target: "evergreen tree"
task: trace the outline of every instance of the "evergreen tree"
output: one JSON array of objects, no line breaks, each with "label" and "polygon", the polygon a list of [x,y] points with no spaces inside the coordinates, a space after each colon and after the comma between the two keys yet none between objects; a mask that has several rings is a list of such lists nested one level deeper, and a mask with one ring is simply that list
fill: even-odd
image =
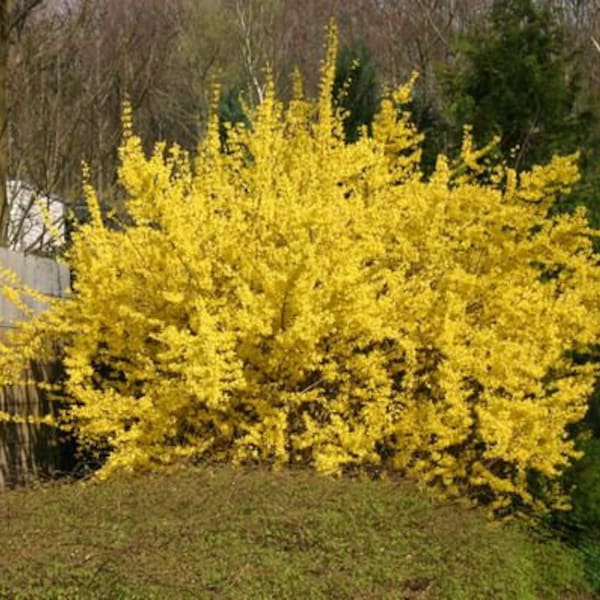
[{"label": "evergreen tree", "polygon": [[476,142],[484,144],[496,135],[500,137],[500,150],[513,166],[523,169],[547,160],[555,153],[573,152],[589,139],[592,117],[589,112],[581,110],[581,88],[576,53],[569,50],[565,33],[556,21],[548,5],[532,0],[497,0],[492,6],[488,28],[468,32],[457,42],[458,59],[452,67],[446,70],[443,79],[447,110],[457,138],[464,123],[471,123]]},{"label": "evergreen tree", "polygon": [[231,87],[222,94],[217,110],[219,121],[219,135],[223,149],[225,149],[227,144],[227,134],[226,123],[234,125],[238,123],[243,123],[245,127],[250,127],[251,123],[244,110],[244,108],[240,99],[241,91],[239,87]]},{"label": "evergreen tree", "polygon": [[359,138],[362,128],[366,126],[369,133],[373,119],[378,107],[378,86],[376,72],[369,50],[363,42],[359,41],[350,46],[344,46],[337,57],[336,72],[332,94],[336,104],[346,112],[344,123],[345,138],[347,142],[354,142]]},{"label": "evergreen tree", "polygon": [[424,139],[422,145],[422,159],[421,164],[424,174],[429,175],[434,171],[438,154],[454,155],[458,148],[457,142],[459,139],[449,122],[442,105],[442,99],[438,94],[431,95],[426,93],[419,78],[415,85],[409,107],[411,118],[418,130],[424,134]]}]

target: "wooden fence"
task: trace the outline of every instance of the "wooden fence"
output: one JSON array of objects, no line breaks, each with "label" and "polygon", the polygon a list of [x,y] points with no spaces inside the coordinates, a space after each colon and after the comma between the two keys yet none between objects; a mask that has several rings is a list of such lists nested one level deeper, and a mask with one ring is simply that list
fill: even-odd
[{"label": "wooden fence", "polygon": [[[59,468],[61,452],[58,443],[57,434],[54,428],[42,425],[7,423],[0,423],[0,491],[8,486],[23,484]],[[58,297],[63,295],[69,284],[69,271],[65,266],[47,258],[32,256],[0,247],[0,264],[18,274],[24,283],[46,294]],[[34,385],[28,386],[8,386],[0,389],[0,412],[16,413],[20,415],[46,415],[54,409],[47,396]],[[13,304],[0,293],[0,335],[4,335],[23,315]],[[51,381],[58,375],[60,367],[56,364],[52,365],[35,363],[23,366],[28,379],[36,381]],[[31,300],[28,304],[37,311],[45,309],[42,303]]]}]

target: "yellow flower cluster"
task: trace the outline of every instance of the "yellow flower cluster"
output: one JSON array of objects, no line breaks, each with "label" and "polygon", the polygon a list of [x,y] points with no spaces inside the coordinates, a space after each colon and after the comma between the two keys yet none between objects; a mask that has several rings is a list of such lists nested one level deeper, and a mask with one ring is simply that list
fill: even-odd
[{"label": "yellow flower cluster", "polygon": [[600,330],[600,274],[584,212],[548,218],[548,207],[577,180],[576,157],[562,157],[520,176],[501,165],[488,165],[486,152],[474,150],[467,130],[461,158],[456,164],[441,156],[434,174],[426,180],[419,169],[421,136],[398,105],[410,99],[410,84],[384,98],[370,137],[344,144],[342,121],[331,102],[336,47],[332,34],[316,102],[305,99],[298,83],[294,99],[285,107],[269,85],[264,101],[252,115],[252,127],[229,126],[223,152],[215,116],[194,162],[179,148],[159,144],[148,158],[132,129],[130,112],[125,111],[120,181],[127,195],[128,220],[119,230],[104,227],[93,189],[85,187],[93,219],[76,233],[69,260],[75,274],[72,294],[36,320],[28,322],[0,361],[7,377],[19,351],[58,340],[63,346],[69,407],[64,416],[84,442],[108,451],[100,477],[120,469],[158,468],[184,459],[312,465],[322,473],[397,472],[417,478],[448,496],[490,501],[494,510],[517,504],[538,509],[563,501],[557,489],[539,497],[531,491],[532,474],[552,482],[576,453],[566,427],[582,418],[596,373],[573,362],[571,352],[597,341]]}]

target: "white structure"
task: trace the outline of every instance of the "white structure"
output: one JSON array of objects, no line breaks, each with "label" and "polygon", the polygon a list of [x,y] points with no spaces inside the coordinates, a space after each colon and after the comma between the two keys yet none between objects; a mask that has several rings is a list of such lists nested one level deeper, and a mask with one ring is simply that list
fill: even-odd
[{"label": "white structure", "polygon": [[[61,467],[61,453],[56,430],[36,424],[20,423],[3,423],[0,419],[0,491],[10,485],[25,483]],[[38,256],[30,256],[4,248],[0,248],[0,266],[15,273],[24,284],[49,296],[58,297],[66,296],[69,286],[69,271],[67,267],[49,258]],[[32,382],[25,385],[6,386],[0,387],[0,412],[38,417],[51,413],[55,410],[47,395]],[[28,317],[0,292],[0,338],[6,343],[6,334],[14,327],[15,322]],[[53,364],[29,363],[24,362],[24,380],[35,381],[55,381],[60,374],[60,368]],[[35,313],[44,310],[48,306],[25,296],[24,301]]]},{"label": "white structure", "polygon": [[10,214],[8,231],[9,247],[13,250],[29,253],[51,254],[58,248],[64,244],[67,211],[64,201],[56,197],[39,193],[31,186],[23,181],[15,180],[8,180],[7,185],[7,197],[10,208]]},{"label": "white structure", "polygon": [[[28,255],[23,253],[0,247],[0,268],[8,269],[17,275],[19,280],[27,286],[52,297],[63,297],[67,295],[70,283],[70,274],[67,266],[47,257]],[[1,330],[8,327],[13,327],[15,322],[28,318],[25,314],[0,292],[0,338],[2,334]],[[24,303],[35,312],[41,312],[47,308],[46,304],[24,295],[23,299]],[[0,283],[4,283],[4,278],[0,272]]]}]

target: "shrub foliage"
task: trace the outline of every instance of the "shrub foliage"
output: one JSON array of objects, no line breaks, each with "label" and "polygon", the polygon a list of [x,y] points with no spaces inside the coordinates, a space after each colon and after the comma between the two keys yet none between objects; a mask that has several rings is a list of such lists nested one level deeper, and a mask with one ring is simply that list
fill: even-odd
[{"label": "shrub foliage", "polygon": [[69,404],[61,419],[86,443],[105,454],[101,478],[119,470],[159,468],[188,459],[311,465],[322,473],[368,472],[409,474],[445,494],[492,502],[492,508],[560,506],[564,499],[554,482],[577,452],[566,428],[584,417],[595,368],[574,363],[571,352],[596,341],[600,327],[598,269],[584,212],[547,218],[550,205],[577,180],[576,157],[559,157],[518,176],[508,167],[486,163],[486,150],[474,150],[467,130],[460,160],[452,165],[442,155],[428,180],[419,171],[421,137],[402,108],[410,99],[411,83],[383,98],[370,135],[345,144],[343,117],[332,105],[336,43],[332,34],[323,67],[320,94],[314,102],[304,98],[298,81],[294,99],[284,107],[270,85],[264,101],[251,116],[252,128],[232,124],[227,132],[228,152],[222,152],[216,115],[194,161],[178,148],[159,144],[148,157],[132,130],[130,110],[125,109],[120,181],[126,192],[128,217],[119,229],[105,227],[93,189],[85,185],[92,219],[76,233],[68,258],[75,275],[71,296],[24,324],[2,355],[2,370],[9,379],[22,356],[39,356],[59,342],[66,370],[63,392]]}]

